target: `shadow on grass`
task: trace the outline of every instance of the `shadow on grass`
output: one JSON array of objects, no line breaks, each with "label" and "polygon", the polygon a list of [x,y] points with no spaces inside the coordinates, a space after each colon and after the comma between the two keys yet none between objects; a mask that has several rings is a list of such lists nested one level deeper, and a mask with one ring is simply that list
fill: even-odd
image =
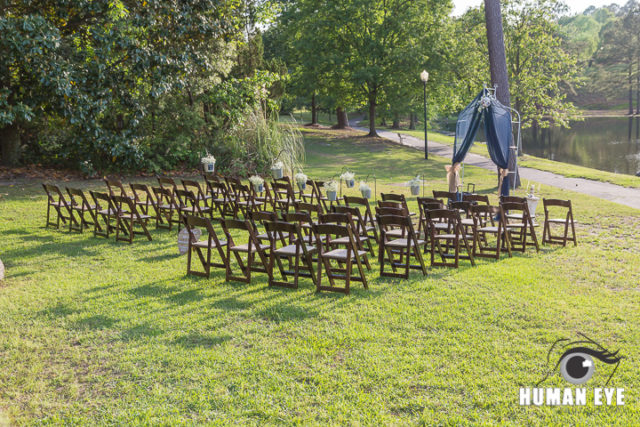
[{"label": "shadow on grass", "polygon": [[196,301],[201,301],[204,297],[200,292],[200,291],[196,289],[187,290],[167,297],[167,300],[173,303],[181,305]]},{"label": "shadow on grass", "polygon": [[94,315],[79,320],[74,324],[76,329],[103,329],[112,327],[118,320],[102,315]]},{"label": "shadow on grass", "polygon": [[172,341],[172,344],[184,347],[185,348],[211,348],[222,344],[227,341],[228,341],[232,338],[228,335],[218,336],[210,336],[199,333],[193,332],[179,337]]},{"label": "shadow on grass", "polygon": [[128,341],[141,339],[160,335],[163,331],[148,325],[149,324],[140,324],[123,331],[120,338],[124,341]]}]

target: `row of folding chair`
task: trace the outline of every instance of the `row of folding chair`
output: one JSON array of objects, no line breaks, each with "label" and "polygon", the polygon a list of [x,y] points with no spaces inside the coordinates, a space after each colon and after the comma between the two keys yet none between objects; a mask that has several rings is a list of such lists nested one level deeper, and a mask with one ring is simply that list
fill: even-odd
[{"label": "row of folding chair", "polygon": [[[371,269],[368,254],[355,234],[351,214],[332,213],[319,215],[318,222],[311,221],[305,212],[290,212],[285,219],[280,219],[272,212],[251,212],[246,219],[221,218],[215,219],[186,215],[187,229],[190,235],[187,259],[187,273],[209,277],[212,268],[224,268],[226,280],[250,283],[253,272],[267,273],[269,277],[269,286],[280,286],[297,288],[299,277],[309,277],[318,291],[326,290],[349,293],[352,281],[361,282],[366,289],[368,284],[364,269]],[[206,231],[207,236],[201,240],[195,238],[195,227]],[[193,265],[194,254],[200,262],[202,269],[195,269]],[[337,281],[344,281],[344,286],[338,286]],[[323,284],[323,277],[328,280],[329,284]]]},{"label": "row of folding chair", "polygon": [[[60,228],[61,223],[68,226],[70,231],[76,231],[83,232],[85,228],[93,227],[94,236],[103,236],[108,238],[111,233],[115,232],[116,241],[125,241],[132,243],[135,235],[145,235],[150,242],[152,238],[147,227],[149,221],[152,216],[139,212],[133,199],[121,196],[112,196],[106,193],[90,191],[93,203],[90,203],[85,193],[80,189],[66,187],[67,198],[58,186],[50,184],[42,184],[47,196],[47,210],[46,227],[53,226]],[[51,218],[55,214],[55,221]]]}]

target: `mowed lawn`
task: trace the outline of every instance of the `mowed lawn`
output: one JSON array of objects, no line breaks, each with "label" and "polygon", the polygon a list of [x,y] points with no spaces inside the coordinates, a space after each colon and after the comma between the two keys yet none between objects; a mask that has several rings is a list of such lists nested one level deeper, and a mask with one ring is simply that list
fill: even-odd
[{"label": "mowed lawn", "polygon": [[[640,418],[640,293],[640,211],[574,193],[542,187],[542,196],[572,199],[578,225],[578,247],[544,247],[498,261],[481,259],[474,268],[464,261],[460,269],[429,268],[426,278],[414,271],[409,281],[379,279],[374,259],[369,291],[356,282],[350,295],[315,293],[310,280],[303,279],[298,290],[268,288],[264,274],[256,274],[252,284],[225,283],[223,270],[215,270],[211,279],[186,277],[186,257],[177,255],[176,232],[152,230],[153,242],[138,238],[133,245],[83,234],[44,228],[46,201],[39,181],[0,187],[0,257],[7,267],[7,277],[0,285],[0,425],[45,422],[56,424],[381,424],[635,424]],[[625,407],[519,407],[519,387],[532,387],[545,375],[547,351],[556,338],[574,338],[579,331],[625,356],[611,384],[625,389]],[[368,174],[377,178],[377,191],[410,193],[404,183],[417,174],[425,174],[426,190],[446,189],[443,158],[422,159],[419,151],[336,131],[305,131],[308,176],[320,178],[335,176],[348,166],[359,180]],[[496,176],[487,171],[467,166],[464,181],[475,183],[477,191],[495,196]],[[596,360],[596,373],[587,387],[602,386],[612,369]],[[60,184],[87,188],[104,188],[99,180]],[[557,374],[545,386],[568,386]]]}]

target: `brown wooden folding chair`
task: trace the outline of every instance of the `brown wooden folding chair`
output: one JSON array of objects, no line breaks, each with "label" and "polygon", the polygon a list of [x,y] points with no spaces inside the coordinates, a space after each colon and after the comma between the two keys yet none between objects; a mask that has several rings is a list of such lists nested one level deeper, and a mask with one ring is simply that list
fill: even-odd
[{"label": "brown wooden folding chair", "polygon": [[109,195],[112,196],[117,195],[127,197],[129,197],[129,195],[126,191],[122,183],[119,179],[115,178],[111,178],[105,177],[104,181],[107,186]]},{"label": "brown wooden folding chair", "polygon": [[181,223],[186,225],[186,216],[191,215],[201,217],[207,216],[212,218],[212,211],[210,207],[205,205],[201,205],[201,200],[198,200],[196,195],[191,190],[176,189],[175,194],[175,200],[178,206],[178,211],[181,218]]},{"label": "brown wooden folding chair", "polygon": [[[135,234],[145,235],[149,241],[153,240],[147,228],[147,224],[151,216],[139,213],[132,198],[121,196],[113,196],[112,199],[118,211],[117,215],[116,234],[116,241],[126,241],[132,244]],[[122,226],[127,229],[129,237],[121,238],[119,234]],[[142,230],[136,230],[136,225],[138,225]],[[126,211],[124,208],[126,205]]]},{"label": "brown wooden folding chair", "polygon": [[157,177],[157,178],[160,188],[171,191],[173,194],[178,187],[177,186],[177,185],[173,179],[168,177]]},{"label": "brown wooden folding chair", "polygon": [[147,185],[143,184],[131,183],[130,186],[135,204],[140,210],[143,214],[148,215],[152,215],[150,207],[151,207],[157,216],[157,207],[156,202],[152,194],[152,192]]},{"label": "brown wooden folding chair", "polygon": [[229,217],[235,217],[234,205],[235,201],[234,195],[230,193],[225,183],[221,181],[207,180],[207,185],[211,199],[212,207],[216,209],[222,218]]},{"label": "brown wooden folding chair", "polygon": [[[71,213],[72,217],[75,213],[79,218],[80,222],[77,227],[73,227],[74,221],[70,221],[70,230],[74,230],[83,232],[84,228],[96,223],[95,211],[95,206],[90,204],[84,193],[81,189],[67,187],[66,190],[70,197]],[[85,214],[89,214],[89,219],[85,218]]]},{"label": "brown wooden folding chair", "polygon": [[[258,272],[269,273],[269,265],[267,255],[267,251],[270,245],[260,243],[257,239],[251,223],[247,219],[243,220],[229,219],[222,219],[221,224],[227,240],[227,247],[226,256],[227,260],[226,271],[226,280],[247,283],[251,283],[251,272]],[[236,244],[231,233],[232,230],[237,230],[245,234],[247,243],[241,244]],[[232,252],[243,275],[241,276],[234,276],[231,266],[231,256]],[[246,254],[246,266],[243,260],[241,254]],[[258,259],[255,258],[258,254]],[[257,261],[258,265],[255,265]]]},{"label": "brown wooden folding chair", "polygon": [[[535,229],[537,225],[530,216],[527,203],[525,202],[501,202],[502,211],[505,215],[505,227],[510,231],[512,247],[512,250],[517,251],[525,252],[527,245],[534,246],[539,253],[539,246]],[[531,238],[531,243],[526,239]]]},{"label": "brown wooden folding chair", "polygon": [[466,201],[470,202],[475,205],[477,204],[484,205],[490,205],[489,201],[489,197],[486,195],[475,194],[463,193],[462,196],[462,201]]},{"label": "brown wooden folding chair", "polygon": [[[316,241],[325,243],[318,245],[317,278],[317,291],[327,290],[349,294],[351,281],[359,281],[363,283],[365,289],[369,288],[362,264],[362,259],[366,259],[367,251],[358,249],[358,245],[355,241],[352,234],[351,229],[347,226],[332,224],[313,224],[313,231],[316,236]],[[331,240],[347,238],[343,248],[335,248]],[[326,271],[324,274],[329,280],[330,286],[322,285],[323,265]],[[344,287],[336,286],[335,279],[346,281]],[[354,260],[358,271],[359,275],[353,275],[353,266]],[[340,265],[337,267],[333,266],[331,262],[336,262]],[[342,268],[343,264],[346,268]]]},{"label": "brown wooden folding chair", "polygon": [[407,203],[404,194],[386,193],[381,193],[381,200],[384,202],[396,202],[401,204],[402,206],[407,212],[409,216],[415,216],[415,213],[409,211]]},{"label": "brown wooden folding chair", "polygon": [[[377,218],[381,232],[381,237],[378,260],[380,265],[380,276],[391,277],[396,277],[408,279],[409,275],[410,269],[418,269],[422,271],[423,275],[427,274],[426,268],[422,254],[426,241],[418,238],[414,229],[411,219],[407,216],[389,215],[378,215]],[[390,228],[404,228],[405,238],[387,239],[385,235],[385,229]],[[393,272],[388,272],[383,269],[387,261],[392,267]],[[411,264],[411,258],[414,258],[419,264]],[[395,272],[399,268],[405,270],[400,273]],[[400,254],[399,259],[393,254]]]},{"label": "brown wooden folding chair", "polygon": [[375,256],[371,240],[375,241],[374,237],[369,235],[369,231],[360,211],[357,207],[341,206],[333,206],[332,208],[332,213],[346,214],[350,215],[354,229],[353,230],[354,238],[362,244],[366,244],[371,255]]},{"label": "brown wooden folding chair", "polygon": [[[209,218],[199,217],[191,215],[187,215],[185,221],[189,236],[187,259],[187,274],[210,278],[211,267],[227,269],[228,261],[224,248],[228,242],[224,240],[219,240],[214,228],[212,222]],[[204,272],[192,269],[192,252],[196,252],[203,268]],[[208,232],[204,240],[199,240],[195,239],[194,228],[199,227]],[[212,262],[212,252],[216,250],[221,262]]]},{"label": "brown wooden folding chair", "polygon": [[379,237],[375,222],[368,199],[361,197],[348,196],[344,196],[345,205],[351,207],[356,207],[361,210],[361,216],[363,220],[367,235],[374,238],[375,242],[379,243]]},{"label": "brown wooden folding chair", "polygon": [[[319,222],[325,224],[335,224],[347,226],[351,232],[351,237],[360,250],[365,250],[365,244],[370,240],[365,236],[358,235],[358,229],[350,213],[332,213],[334,212],[320,215]],[[343,236],[332,239],[332,247],[335,247],[348,244],[349,240],[348,236]],[[367,256],[363,257],[367,270],[371,271],[371,266]]]},{"label": "brown wooden folding chair", "polygon": [[290,181],[287,179],[274,180],[271,185],[273,195],[274,209],[284,213],[286,213],[298,203],[302,201],[296,198]]},{"label": "brown wooden folding chair", "polygon": [[[47,197],[47,208],[46,229],[49,225],[56,226],[59,230],[61,221],[66,225],[69,220],[70,231],[73,223],[78,227],[80,226],[73,215],[71,204],[64,196],[58,186],[51,184],[42,184]],[[50,219],[52,207],[56,214],[56,221],[54,222]]]},{"label": "brown wooden folding chair", "polygon": [[325,182],[317,180],[313,180],[313,190],[312,192],[313,196],[313,201],[312,203],[320,206],[324,214],[330,212],[330,208],[334,203],[339,205],[341,201],[341,197],[337,197],[337,201],[331,201],[324,195],[323,190]]},{"label": "brown wooden folding chair", "polygon": [[[270,242],[271,238],[270,234],[266,230],[266,222],[275,222],[280,220],[275,212],[265,211],[253,211],[249,213],[247,219],[251,222],[257,239],[260,243],[265,242]],[[281,243],[285,244],[285,240],[288,238],[288,234],[279,236]]]},{"label": "brown wooden folding chair", "polygon": [[[577,244],[576,234],[571,202],[570,200],[548,199],[543,198],[543,202],[545,217],[543,231],[543,237],[542,244],[561,244],[566,247],[567,241],[572,241],[576,247]],[[550,209],[555,211],[556,207],[560,209],[566,209],[566,214],[564,218],[552,218],[550,215]],[[554,224],[564,225],[563,235],[552,235],[551,230],[551,225]],[[568,237],[569,226],[571,229],[572,237]]]},{"label": "brown wooden folding chair", "polygon": [[[96,219],[94,226],[94,237],[99,236],[109,238],[111,232],[116,230],[116,225],[114,224],[117,220],[118,211],[113,203],[111,196],[107,193],[89,191],[94,202],[94,216]],[[102,219],[104,225],[100,225],[99,220]],[[129,232],[125,229],[121,230],[126,233]]]},{"label": "brown wooden folding chair", "polygon": [[301,234],[307,245],[315,245],[315,236],[312,230],[312,225],[318,223],[311,216],[308,212],[304,211],[289,213],[285,214],[285,218],[284,218],[286,222],[295,223],[299,225],[301,230]]},{"label": "brown wooden folding chair", "polygon": [[443,200],[446,206],[447,205],[448,206],[450,202],[458,200],[457,199],[457,193],[455,192],[444,191],[432,190],[433,196],[433,198]]},{"label": "brown wooden folding chair", "polygon": [[[427,197],[417,197],[418,211],[418,224],[417,233],[420,235],[423,231],[424,224],[426,223],[426,217],[424,213],[424,209],[423,205],[427,203],[443,203],[440,199],[431,198]],[[424,233],[424,234],[428,241],[428,233]],[[444,208],[444,205],[441,206]]]},{"label": "brown wooden folding chair", "polygon": [[264,203],[256,201],[251,191],[247,185],[234,181],[230,181],[234,200],[233,204],[234,208],[235,216],[240,212],[244,218],[248,218],[250,212],[263,209]]},{"label": "brown wooden folding chair", "polygon": [[[474,251],[474,257],[483,257],[499,259],[502,250],[506,249],[510,258],[512,256],[511,249],[511,236],[508,228],[506,228],[505,215],[501,207],[490,206],[490,205],[479,204],[471,206],[471,214],[474,222],[473,231],[473,235],[475,240]],[[495,235],[495,246],[492,246],[489,242],[488,235]],[[491,226],[486,219],[487,217],[491,218]]]},{"label": "brown wooden folding chair", "polygon": [[[475,242],[473,235],[466,234],[462,225],[459,213],[455,210],[440,209],[426,211],[427,220],[429,221],[430,241],[431,266],[441,266],[458,268],[460,259],[470,259],[471,265],[475,265],[473,254],[473,245]],[[448,232],[438,234],[435,223],[446,223],[448,226]],[[463,243],[467,255],[461,255],[461,243]],[[440,257],[441,261],[435,261],[435,256],[436,250]],[[442,249],[442,243],[444,243],[447,250]],[[454,262],[448,262],[447,259],[453,258]],[[450,253],[449,248],[453,249],[453,254]],[[468,241],[472,240],[472,246]]]},{"label": "brown wooden folding chair", "polygon": [[303,202],[309,203],[313,203],[315,201],[314,188],[313,180],[309,179],[305,182],[305,188],[299,190],[299,199]]},{"label": "brown wooden folding chair", "polygon": [[273,199],[272,192],[270,188],[268,183],[265,181],[263,185],[263,191],[260,193],[257,192],[253,186],[250,186],[250,194],[253,200],[257,203],[261,203],[261,210],[265,211],[270,209],[275,212],[275,205]]},{"label": "brown wooden folding chair", "polygon": [[[312,255],[317,251],[316,247],[307,245],[302,235],[300,226],[296,223],[280,222],[266,222],[265,226],[267,233],[270,237],[269,274],[269,286],[280,286],[290,288],[298,288],[298,280],[300,276],[305,277],[310,277],[317,289],[318,283],[314,272]],[[274,267],[277,263],[282,280],[275,280]],[[285,235],[290,236],[289,243],[282,244],[281,236]],[[284,268],[283,259],[289,260],[289,268]],[[287,280],[292,276],[293,282]]]},{"label": "brown wooden folding chair", "polygon": [[210,201],[212,196],[205,191],[203,189],[198,181],[182,179],[181,181],[184,189],[192,192],[196,197],[198,203],[202,206],[212,207]]},{"label": "brown wooden folding chair", "polygon": [[174,193],[170,188],[154,187],[152,189],[156,199],[156,228],[158,229],[162,228],[171,230],[174,224],[178,224],[179,229],[180,219],[179,207],[175,199]]}]

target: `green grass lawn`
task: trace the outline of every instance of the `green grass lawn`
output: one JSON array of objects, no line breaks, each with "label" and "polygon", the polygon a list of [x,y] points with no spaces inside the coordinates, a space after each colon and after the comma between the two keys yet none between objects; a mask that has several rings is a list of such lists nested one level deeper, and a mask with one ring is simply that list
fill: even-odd
[{"label": "green grass lawn", "polygon": [[[519,165],[559,174],[567,177],[576,178],[584,178],[603,182],[607,182],[626,187],[640,188],[640,178],[632,175],[614,173],[555,161],[525,154],[518,159]],[[433,141],[444,144],[453,145],[454,141],[454,137],[440,133],[436,131],[429,131],[428,134],[429,141]],[[489,157],[486,144],[482,142],[476,142],[472,147],[470,152]],[[397,130],[381,127],[381,129],[389,130],[395,132],[410,135],[422,139],[424,138],[424,130]]]},{"label": "green grass lawn", "polygon": [[[578,247],[548,247],[496,261],[479,259],[475,268],[463,261],[461,269],[430,268],[426,278],[414,272],[409,281],[380,279],[374,259],[369,291],[353,284],[351,295],[316,294],[309,279],[297,290],[267,288],[265,275],[256,274],[252,284],[225,283],[223,270],[215,270],[211,280],[185,276],[186,258],[177,254],[175,232],[152,230],[153,242],[140,239],[129,245],[81,234],[44,228],[46,201],[38,181],[0,187],[0,257],[7,267],[7,278],[0,285],[0,423],[23,424],[293,424],[552,424],[635,425],[640,416],[639,326],[640,240],[640,211],[579,194],[542,186],[543,197],[572,198],[578,226]],[[518,388],[533,385],[544,376],[547,350],[557,338],[572,337],[580,331],[625,356],[612,384],[626,389],[625,407],[519,407]],[[356,179],[376,175],[378,191],[410,193],[403,183],[417,174],[425,174],[426,190],[446,189],[443,157],[424,161],[414,150],[344,132],[306,130],[307,175],[325,178],[338,175],[345,166],[356,172]],[[495,199],[496,176],[482,169],[467,167],[464,178]],[[587,387],[602,386],[611,369],[601,364]],[[60,184],[103,189],[96,180]],[[557,374],[545,384],[565,388],[566,384]]]}]

